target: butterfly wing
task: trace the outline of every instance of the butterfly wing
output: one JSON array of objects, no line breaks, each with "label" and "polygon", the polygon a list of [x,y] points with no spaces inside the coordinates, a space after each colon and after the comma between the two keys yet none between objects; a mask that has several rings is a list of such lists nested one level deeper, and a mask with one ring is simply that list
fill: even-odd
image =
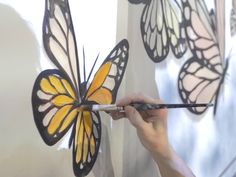
[{"label": "butterfly wing", "polygon": [[74,88],[67,75],[62,72],[58,70],[45,70],[39,74],[36,80],[33,88],[32,99],[33,113],[35,122],[41,136],[45,143],[49,145],[53,145],[59,141],[65,134],[71,126],[75,119],[78,113],[78,109],[74,105],[78,100],[75,93],[76,93]]},{"label": "butterfly wing", "polygon": [[176,58],[179,58],[183,56],[187,49],[186,35],[185,35],[183,18],[182,15],[182,10],[180,6],[177,1],[163,0],[163,11],[168,32],[168,38],[170,42],[170,46],[172,50],[172,51]]},{"label": "butterfly wing", "polygon": [[88,174],[93,166],[95,162],[99,148],[101,135],[101,125],[100,118],[98,113],[85,112],[80,109],[77,105],[79,100],[76,98],[75,91],[72,85],[73,84],[68,81],[69,77],[62,72],[58,70],[46,70],[41,73],[36,80],[33,90],[32,99],[35,122],[40,133],[45,143],[49,145],[53,145],[59,141],[68,131],[73,124],[73,129],[71,135],[71,140],[69,140],[74,142],[73,147],[73,166],[74,172],[76,176],[84,176]]},{"label": "butterfly wing", "polygon": [[236,15],[234,7],[231,11],[230,22],[231,36],[234,36],[236,33]]},{"label": "butterfly wing", "polygon": [[[221,57],[222,57],[216,31],[213,27],[212,21],[208,12],[206,6],[203,1],[198,0],[194,2],[197,4],[191,4],[187,1],[182,1],[184,10],[184,15],[186,26],[186,32],[188,40],[189,46],[193,55],[193,57],[186,62],[181,69],[179,74],[178,83],[178,87],[180,96],[184,103],[206,103],[211,102],[216,95],[220,86],[222,82],[224,75]],[[207,108],[189,108],[190,111],[196,114],[200,114],[204,112]]]},{"label": "butterfly wing", "polygon": [[76,176],[83,176],[88,174],[92,168],[95,162],[98,152],[100,143],[101,135],[101,126],[100,117],[98,113],[86,112],[79,107],[79,103],[75,93],[76,93],[70,80],[67,75],[62,72],[58,70],[44,70],[37,78],[33,90],[32,99],[34,119],[37,127],[41,136],[45,143],[49,145],[53,145],[56,143],[67,133],[71,126],[73,126],[73,130],[71,134],[70,145],[73,140],[73,166],[74,172]]},{"label": "butterfly wing", "polygon": [[140,25],[141,29],[141,33],[145,49],[149,57],[155,62],[160,62],[164,59],[165,59],[169,51],[169,44],[167,26],[166,27],[163,11],[163,5],[161,0],[151,0],[150,3],[146,4],[143,11],[141,18],[141,23]]},{"label": "butterfly wing", "polygon": [[[124,74],[127,63],[128,57],[128,52],[129,46],[127,40],[122,40],[110,53],[96,73],[93,80],[90,85],[85,95],[83,100],[83,104],[90,104],[94,103],[103,104],[109,104],[114,103],[118,89]],[[99,149],[101,133],[101,128],[100,117],[98,113],[84,111],[79,114],[75,125],[72,134],[75,134],[75,138],[73,140],[73,155],[74,173],[78,176],[83,176],[87,174],[92,168],[97,157],[97,154]]]},{"label": "butterfly wing", "polygon": [[109,104],[114,103],[116,98],[117,92],[123,77],[127,63],[128,59],[128,54],[129,46],[128,41],[125,39],[118,43],[117,45],[110,53],[104,61],[97,72],[96,73],[92,82],[91,83],[85,96],[85,101],[98,103],[99,104]]},{"label": "butterfly wing", "polygon": [[135,4],[145,3],[149,3],[150,0],[128,0],[130,3]]},{"label": "butterfly wing", "polygon": [[[221,76],[221,71],[217,71],[213,69],[213,67],[217,67],[216,65],[212,65],[212,68],[206,67],[204,61],[205,60],[196,60],[196,58],[191,58],[184,64],[180,71],[179,77],[178,80],[178,87],[179,93],[181,98],[184,103],[208,103],[212,101],[218,91],[218,88],[220,84]],[[198,107],[194,108],[188,108],[190,111],[196,114],[200,114],[204,112],[207,108],[203,107]]]},{"label": "butterfly wing", "polygon": [[176,1],[172,2],[168,0],[153,0],[149,2],[151,3],[146,4],[143,11],[141,19],[141,32],[144,45],[148,55],[155,62],[160,62],[166,58],[169,52],[169,48],[171,48],[174,55],[178,58],[182,57],[185,52],[187,48],[184,30],[183,31],[184,27],[182,19],[182,12],[180,7]]},{"label": "butterfly wing", "polygon": [[80,112],[77,118],[76,124],[74,126],[73,132],[72,134],[76,136],[73,137],[73,166],[74,174],[79,177],[83,177],[89,173],[93,166],[96,160],[99,149],[101,136],[101,123],[99,114],[94,112],[82,111],[84,112]]},{"label": "butterfly wing", "polygon": [[45,11],[43,25],[43,41],[46,52],[51,60],[58,68],[60,70],[69,77],[75,87],[76,91],[80,94],[80,92],[78,89],[78,85],[80,84],[79,67],[77,49],[74,31],[72,20],[69,7],[68,0],[45,0]]}]

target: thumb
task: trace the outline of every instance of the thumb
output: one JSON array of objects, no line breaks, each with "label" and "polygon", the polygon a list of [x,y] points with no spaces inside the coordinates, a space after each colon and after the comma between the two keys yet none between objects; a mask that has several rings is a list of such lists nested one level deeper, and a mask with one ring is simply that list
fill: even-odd
[{"label": "thumb", "polygon": [[132,125],[138,129],[142,130],[145,129],[147,123],[145,122],[140,114],[134,107],[130,106],[125,106],[125,112],[126,116],[132,124]]}]

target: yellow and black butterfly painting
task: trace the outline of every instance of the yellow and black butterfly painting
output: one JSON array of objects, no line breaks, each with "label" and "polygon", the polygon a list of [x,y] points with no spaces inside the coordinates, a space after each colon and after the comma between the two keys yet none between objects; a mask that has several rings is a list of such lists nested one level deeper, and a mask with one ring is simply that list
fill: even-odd
[{"label": "yellow and black butterfly painting", "polygon": [[[215,0],[215,11],[209,11],[204,1],[202,0],[196,0],[192,1],[186,0],[182,0],[184,15],[184,19],[186,26],[186,34],[188,41],[189,47],[192,53],[192,57],[187,60],[180,70],[178,78],[178,87],[180,96],[184,103],[200,103],[204,102],[207,103],[215,101],[214,113],[216,113],[216,109],[220,90],[222,84],[223,84],[228,65],[229,60],[224,61],[225,57],[225,0]],[[197,114],[201,114],[206,111],[207,108],[188,108],[192,113]]]},{"label": "yellow and black butterfly painting", "polygon": [[46,144],[51,146],[55,144],[64,137],[64,135],[71,132],[69,143],[69,147],[72,147],[73,165],[74,174],[79,177],[87,175],[91,170],[96,160],[100,144],[101,134],[101,122],[99,113],[90,111],[83,110],[83,105],[98,104],[110,104],[115,102],[116,96],[125,71],[128,59],[129,44],[127,40],[125,39],[118,43],[106,58],[94,76],[91,82],[88,81],[91,75],[92,70],[88,79],[82,82],[81,76],[75,35],[69,5],[67,0],[46,0],[45,7],[45,11],[43,25],[43,42],[45,50],[49,58],[55,65],[58,69],[50,69],[42,71],[38,76],[33,87],[32,98],[32,104],[35,123],[42,138]]},{"label": "yellow and black butterfly painting", "polygon": [[166,58],[169,53],[171,47],[172,52],[176,58],[181,58],[187,50],[187,43],[186,43],[184,27],[182,16],[182,8],[176,0],[130,0],[128,1],[133,4],[137,4],[144,3],[144,8],[141,17],[140,26],[143,43],[146,51],[151,60],[155,62],[161,62]]}]

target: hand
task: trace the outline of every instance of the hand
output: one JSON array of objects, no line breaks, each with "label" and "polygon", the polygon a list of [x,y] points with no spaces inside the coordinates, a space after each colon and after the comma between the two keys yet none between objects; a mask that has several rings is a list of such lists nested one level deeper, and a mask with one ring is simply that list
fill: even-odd
[{"label": "hand", "polygon": [[150,97],[146,96],[142,94],[133,94],[118,101],[116,102],[117,106],[124,106],[125,110],[124,112],[118,112],[116,111],[111,113],[113,119],[119,119],[123,117],[125,117],[129,119],[129,120],[136,129],[141,142],[151,153],[156,153],[164,157],[169,155],[170,148],[168,140],[167,129],[167,109],[162,109],[142,111],[138,112],[134,107],[128,105],[135,102],[147,103],[156,104],[164,103],[162,101],[158,99],[154,99]]},{"label": "hand", "polygon": [[119,112],[115,111],[111,113],[112,118],[116,120],[124,117],[128,118],[131,123],[133,124],[137,131],[137,135],[139,136],[140,140],[145,147],[149,150],[153,157],[153,158],[158,165],[162,177],[194,177],[194,175],[185,163],[175,152],[172,148],[168,141],[167,128],[167,109],[162,109],[142,111],[138,112],[134,107],[128,105],[132,104],[130,103],[138,102],[154,104],[164,103],[160,100],[151,98],[142,94],[133,94],[118,101],[116,106],[124,106],[124,112]]}]

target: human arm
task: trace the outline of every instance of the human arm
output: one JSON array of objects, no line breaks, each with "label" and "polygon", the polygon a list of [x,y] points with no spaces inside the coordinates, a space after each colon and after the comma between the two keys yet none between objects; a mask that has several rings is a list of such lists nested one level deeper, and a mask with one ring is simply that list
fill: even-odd
[{"label": "human arm", "polygon": [[123,117],[127,117],[131,123],[137,130],[137,134],[141,142],[144,146],[151,154],[154,160],[158,165],[162,177],[195,177],[191,171],[186,164],[176,153],[172,148],[168,141],[167,126],[167,109],[150,110],[146,111],[139,112],[133,107],[128,105],[131,103],[138,102],[156,104],[163,102],[160,100],[151,98],[141,94],[133,94],[118,101],[117,104],[119,106],[124,106],[124,112],[111,112],[113,119],[119,119]]}]

